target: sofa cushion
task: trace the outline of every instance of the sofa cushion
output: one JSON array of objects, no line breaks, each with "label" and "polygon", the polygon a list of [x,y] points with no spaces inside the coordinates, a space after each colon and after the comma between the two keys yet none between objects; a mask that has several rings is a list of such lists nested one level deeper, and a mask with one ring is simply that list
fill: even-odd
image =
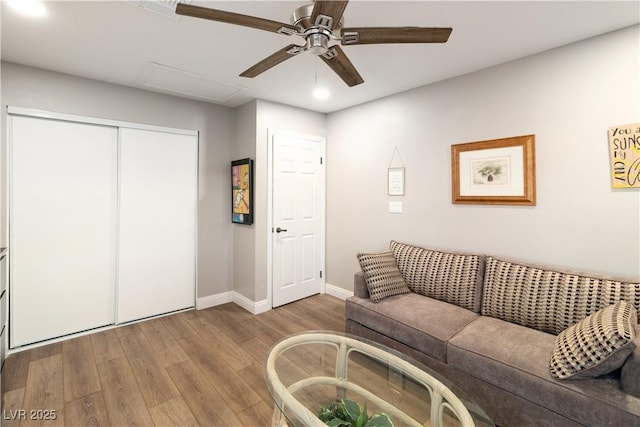
[{"label": "sofa cushion", "polygon": [[613,375],[593,379],[577,380],[559,380],[552,377],[549,371],[549,356],[553,349],[555,341],[554,335],[481,315],[450,340],[447,351],[447,363],[471,376],[484,381],[514,395],[572,419],[583,425],[606,426],[637,425],[640,419],[640,399],[631,397],[620,389],[620,380]]},{"label": "sofa cushion", "polygon": [[566,379],[594,378],[620,368],[626,359],[636,346],[635,341],[636,310],[630,305],[623,301],[619,302],[603,309],[587,317],[559,334],[556,338],[550,364],[550,372],[555,378]]},{"label": "sofa cushion", "polygon": [[370,297],[374,302],[378,302],[387,297],[411,292],[404,280],[393,255],[389,250],[384,252],[368,253],[358,253],[357,258],[362,269]]},{"label": "sofa cushion", "polygon": [[391,241],[390,247],[398,263],[399,268],[408,286],[413,292],[453,304],[480,313],[485,258],[484,255],[443,252]]},{"label": "sofa cushion", "polygon": [[640,284],[592,275],[590,276],[573,272],[556,270],[493,257],[487,257],[482,304],[482,314],[557,335],[564,330],[588,316],[620,300],[624,300],[634,306],[636,310],[640,308]]},{"label": "sofa cushion", "polygon": [[386,298],[377,304],[370,300],[357,297],[351,297],[346,300],[345,309],[345,317],[361,324],[372,330],[380,333],[441,361],[446,361],[446,342],[465,326],[478,316],[478,314],[460,307],[413,293]]}]

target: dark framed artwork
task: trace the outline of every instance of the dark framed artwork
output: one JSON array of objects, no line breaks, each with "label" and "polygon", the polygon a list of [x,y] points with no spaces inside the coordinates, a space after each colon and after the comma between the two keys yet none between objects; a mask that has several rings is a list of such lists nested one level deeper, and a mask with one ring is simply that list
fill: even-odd
[{"label": "dark framed artwork", "polygon": [[232,222],[240,224],[252,224],[254,219],[253,210],[253,160],[248,158],[244,159],[231,161],[232,200]]}]

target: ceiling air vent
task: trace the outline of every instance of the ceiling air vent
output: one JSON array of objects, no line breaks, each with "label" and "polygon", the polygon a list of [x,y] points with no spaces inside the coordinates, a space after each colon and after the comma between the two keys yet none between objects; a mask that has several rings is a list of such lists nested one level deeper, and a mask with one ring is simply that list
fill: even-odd
[{"label": "ceiling air vent", "polygon": [[142,8],[170,18],[177,21],[181,17],[174,12],[178,3],[190,3],[190,1],[188,0],[127,0],[132,4]]}]

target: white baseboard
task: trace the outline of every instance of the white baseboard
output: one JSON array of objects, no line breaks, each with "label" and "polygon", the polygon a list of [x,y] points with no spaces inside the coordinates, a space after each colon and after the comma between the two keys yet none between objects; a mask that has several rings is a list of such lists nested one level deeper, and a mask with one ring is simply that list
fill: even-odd
[{"label": "white baseboard", "polygon": [[268,305],[268,301],[264,300],[255,302],[251,300],[243,295],[237,292],[233,292],[233,302],[253,314],[259,314],[267,311],[271,308]]},{"label": "white baseboard", "polygon": [[[229,291],[222,293],[203,297],[197,299],[196,308],[200,310],[232,302],[238,305],[253,314],[259,314],[271,310],[268,300],[254,301],[235,291]],[[353,295],[353,292],[344,289],[337,286],[326,283],[324,293],[338,298],[344,300]]]},{"label": "white baseboard", "polygon": [[229,291],[220,294],[212,295],[200,298],[197,299],[196,305],[196,309],[200,310],[228,303],[233,301],[233,296],[234,292]]},{"label": "white baseboard", "polygon": [[352,291],[349,291],[331,284],[327,283],[325,285],[325,293],[338,298],[345,300],[349,297],[353,296],[354,295]]},{"label": "white baseboard", "polygon": [[270,308],[267,300],[255,302],[235,291],[230,291],[219,294],[211,295],[206,297],[198,298],[196,306],[198,310],[204,309],[232,302],[238,305],[253,314],[259,314],[268,311]]}]

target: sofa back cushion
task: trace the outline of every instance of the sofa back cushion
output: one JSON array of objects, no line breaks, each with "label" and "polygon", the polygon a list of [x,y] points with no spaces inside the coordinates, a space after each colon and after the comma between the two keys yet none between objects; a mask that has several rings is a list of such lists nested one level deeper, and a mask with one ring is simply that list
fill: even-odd
[{"label": "sofa back cushion", "polygon": [[556,335],[588,316],[623,299],[638,310],[640,306],[640,283],[633,283],[607,278],[591,277],[573,272],[561,271],[497,258],[489,256],[486,263],[485,280],[483,289],[482,314],[494,317]]},{"label": "sofa back cushion", "polygon": [[484,255],[443,252],[391,241],[390,247],[395,257],[403,277],[408,286],[413,292],[463,307],[478,313],[480,312],[485,259]]}]

